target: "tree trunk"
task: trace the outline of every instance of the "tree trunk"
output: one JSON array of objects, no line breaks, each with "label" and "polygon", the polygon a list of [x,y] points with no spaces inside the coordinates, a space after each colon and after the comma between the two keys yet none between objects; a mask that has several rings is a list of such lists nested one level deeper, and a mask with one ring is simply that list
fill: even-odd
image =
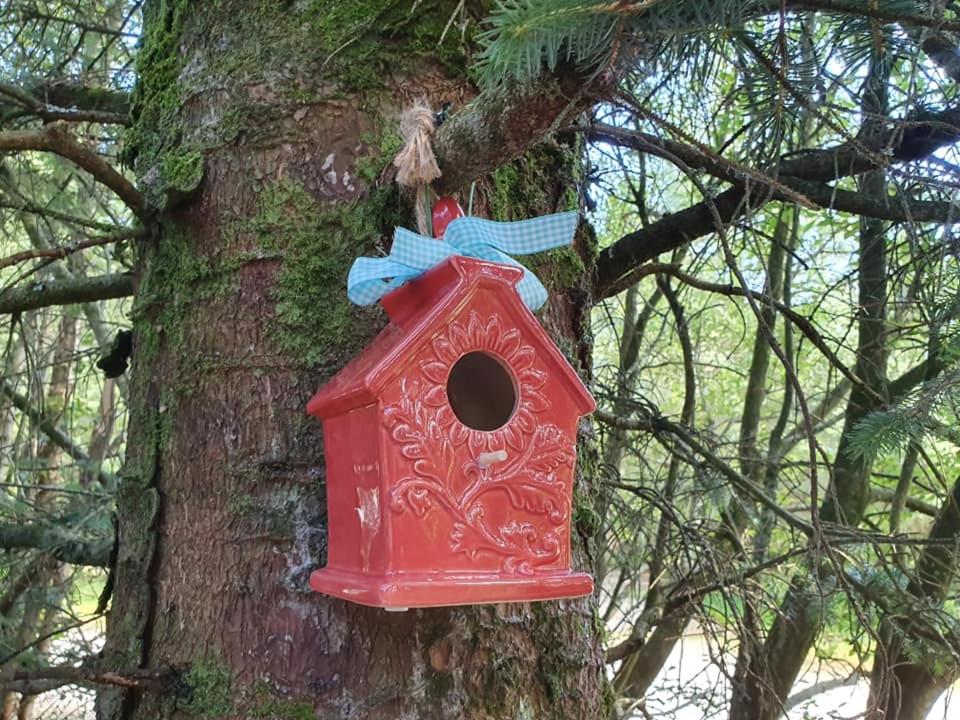
[{"label": "tree trunk", "polygon": [[880,626],[878,647],[874,656],[867,719],[872,720],[923,720],[939,697],[960,677],[960,664],[956,660],[954,651],[943,637],[949,637],[943,626],[954,622],[950,611],[943,608],[958,569],[957,541],[960,536],[960,478],[946,498],[928,535],[930,541],[951,542],[924,546],[914,568],[914,574],[902,596],[891,598],[890,603],[896,609],[887,613]]},{"label": "tree trunk", "polygon": [[[308,573],[323,562],[326,546],[323,446],[319,423],[304,414],[307,399],[370,340],[386,321],[381,311],[350,306],[345,293],[346,272],[355,256],[382,253],[395,224],[411,225],[412,213],[392,185],[375,182],[398,148],[397,117],[417,96],[458,109],[473,93],[457,28],[438,41],[458,2],[288,2],[152,0],[145,7],[144,35],[128,157],[152,202],[165,205],[157,235],[140,249],[141,278],[134,318],[130,435],[118,510],[120,540],[104,667],[175,668],[181,679],[166,695],[108,690],[98,696],[99,719],[220,718],[426,718],[598,718],[606,701],[594,599],[418,610],[392,614],[308,592]],[[570,208],[577,148],[553,144],[478,182],[474,208],[507,219]],[[580,232],[576,251],[556,251],[536,267],[553,294],[542,320],[573,362],[588,372],[589,344],[583,334],[589,309],[583,286],[590,239]],[[574,502],[576,519],[589,519],[591,492],[581,479]],[[584,564],[584,542],[578,537],[575,558]]]}]

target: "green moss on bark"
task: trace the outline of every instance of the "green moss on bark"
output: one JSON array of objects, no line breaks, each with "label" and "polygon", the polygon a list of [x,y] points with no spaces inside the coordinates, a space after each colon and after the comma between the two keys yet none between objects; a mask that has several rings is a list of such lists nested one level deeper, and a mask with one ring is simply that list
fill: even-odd
[{"label": "green moss on bark", "polygon": [[132,98],[131,114],[134,122],[125,135],[124,161],[133,165],[141,187],[151,207],[163,209],[167,204],[171,193],[181,197],[190,193],[198,186],[202,177],[203,159],[196,149],[183,144],[182,107],[186,98],[181,79],[185,54],[181,50],[191,4],[186,0],[159,0],[146,5],[142,46],[137,59],[138,82]]},{"label": "green moss on bark", "polygon": [[372,326],[380,312],[378,308],[360,308],[350,303],[345,292],[348,269],[356,257],[373,253],[389,227],[400,223],[403,216],[394,188],[378,189],[367,199],[325,207],[296,182],[284,179],[266,187],[260,194],[257,213],[252,219],[239,223],[238,231],[256,235],[258,247],[280,254],[282,260],[273,295],[276,305],[276,320],[273,334],[280,347],[311,364],[340,367],[365,345],[369,335],[358,329]]},{"label": "green moss on bark", "polygon": [[576,530],[586,539],[592,538],[596,536],[601,528],[602,522],[600,517],[595,508],[593,499],[589,496],[581,492],[575,492],[573,502],[573,523]]},{"label": "green moss on bark", "polygon": [[221,296],[232,288],[232,278],[239,261],[226,261],[197,255],[190,233],[170,221],[163,223],[161,234],[149,264],[149,270],[139,288],[137,304],[134,311],[135,318],[141,315],[149,316],[150,322],[138,325],[137,352],[143,347],[159,348],[161,342],[169,349],[180,349],[190,325],[185,320],[195,303]]},{"label": "green moss on bark", "polygon": [[316,720],[317,714],[312,702],[272,699],[252,708],[248,712],[247,717],[259,720]]},{"label": "green moss on bark", "polygon": [[576,167],[580,151],[578,146],[572,146],[553,141],[546,141],[533,149],[521,158],[499,168],[492,174],[492,206],[494,219],[505,221],[526,219],[534,209],[541,213],[578,209]]},{"label": "green moss on bark", "polygon": [[560,614],[548,603],[534,603],[533,608],[536,621],[533,630],[533,636],[539,652],[538,657],[537,673],[547,692],[547,698],[551,704],[560,703],[565,700],[582,698],[582,691],[579,685],[581,672],[588,662],[588,657],[575,643],[571,643],[571,635],[583,634],[583,648],[590,646],[590,628],[575,614]]},{"label": "green moss on bark", "polygon": [[312,702],[305,700],[297,700],[280,696],[277,692],[268,682],[261,680],[236,690],[237,705],[243,709],[242,717],[252,720],[313,720],[317,719],[317,713]]},{"label": "green moss on bark", "polygon": [[161,173],[169,192],[185,195],[193,191],[199,184],[202,178],[204,167],[203,155],[197,151],[185,151],[187,152],[169,153],[163,154]]},{"label": "green moss on bark", "polygon": [[[579,147],[555,142],[545,142],[520,159],[499,168],[492,174],[491,202],[494,220],[511,221],[526,219],[533,213],[558,212],[578,209],[577,189],[578,185],[577,171]],[[587,275],[587,267],[577,247],[562,247],[551,251],[519,259],[526,265],[551,289],[579,287]],[[551,178],[551,184],[543,183],[544,178]]]},{"label": "green moss on bark", "polygon": [[392,126],[377,133],[366,133],[361,136],[362,141],[370,150],[356,161],[357,176],[369,186],[373,186],[380,176],[404,145],[403,141],[396,128]]},{"label": "green moss on bark", "polygon": [[522,680],[526,673],[526,662],[522,657],[507,655],[497,655],[492,658],[485,671],[482,695],[484,699],[484,708],[491,718],[514,718],[516,709],[516,700],[519,694],[521,696],[528,690],[522,687]]},{"label": "green moss on bark", "polygon": [[211,720],[229,715],[232,709],[232,676],[228,667],[220,661],[206,661],[193,664],[183,676],[187,701],[185,705],[186,711],[192,716]]},{"label": "green moss on bark", "polygon": [[446,24],[457,8],[458,3],[450,0],[438,0],[416,3],[412,13],[410,3],[393,0],[313,0],[308,7],[308,14],[314,18],[312,29],[320,47],[327,53],[322,66],[336,78],[344,91],[364,91],[382,87],[384,77],[410,66],[421,57],[430,57],[440,62],[451,76],[464,76],[467,68],[467,58],[464,50],[472,43],[473,23],[470,27],[470,35],[461,41],[460,33],[454,30],[443,35]]},{"label": "green moss on bark", "polygon": [[[348,95],[361,104],[384,87],[386,79],[411,68],[425,57],[434,58],[453,77],[464,77],[475,22],[468,23],[468,35],[463,37],[454,24],[443,34],[459,5],[455,0],[429,0],[411,5],[397,0],[312,0],[306,3],[253,3],[246,0],[217,0],[206,3],[191,3],[186,0],[156,0],[146,5],[142,46],[137,62],[138,82],[131,102],[132,125],[126,135],[124,160],[134,168],[140,186],[152,207],[162,209],[183,201],[199,186],[204,171],[204,157],[210,150],[242,136],[246,144],[273,144],[282,140],[277,130],[296,107]],[[215,50],[203,39],[213,32],[220,39]],[[228,85],[238,90],[228,95],[209,93]],[[202,120],[189,116],[195,107],[204,111]]]},{"label": "green moss on bark", "polygon": [[592,432],[582,432],[578,435],[577,450],[577,472],[579,476],[586,479],[586,483],[578,483],[573,492],[573,525],[587,543],[598,534],[602,525],[602,518],[598,509],[600,505],[598,501],[599,492],[587,493],[582,486],[589,483],[591,488],[595,490],[594,484],[600,481],[600,454]]}]

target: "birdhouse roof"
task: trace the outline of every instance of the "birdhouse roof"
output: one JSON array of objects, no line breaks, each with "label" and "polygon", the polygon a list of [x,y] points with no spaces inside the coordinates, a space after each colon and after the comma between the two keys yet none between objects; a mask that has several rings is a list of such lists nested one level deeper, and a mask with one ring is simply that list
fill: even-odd
[{"label": "birdhouse roof", "polygon": [[571,395],[581,416],[590,413],[595,407],[594,401],[578,376],[516,292],[515,286],[524,274],[520,268],[455,255],[384,297],[382,303],[391,320],[387,327],[356,357],[314,395],[307,406],[308,413],[321,418],[328,418],[375,402],[381,389],[404,368],[408,359],[425,343],[430,342],[437,331],[482,293],[494,293],[512,322],[536,352],[549,370],[551,379],[561,384]]}]

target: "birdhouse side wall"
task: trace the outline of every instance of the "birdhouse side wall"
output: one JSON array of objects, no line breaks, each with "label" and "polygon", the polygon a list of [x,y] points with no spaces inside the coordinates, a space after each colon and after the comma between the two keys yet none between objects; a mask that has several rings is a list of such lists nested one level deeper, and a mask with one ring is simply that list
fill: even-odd
[{"label": "birdhouse side wall", "polygon": [[380,416],[376,403],[327,419],[323,421],[325,455],[327,472],[327,499],[329,539],[327,568],[363,573],[381,573],[387,568],[385,547],[387,534],[383,521],[381,490],[384,465],[380,456]]}]

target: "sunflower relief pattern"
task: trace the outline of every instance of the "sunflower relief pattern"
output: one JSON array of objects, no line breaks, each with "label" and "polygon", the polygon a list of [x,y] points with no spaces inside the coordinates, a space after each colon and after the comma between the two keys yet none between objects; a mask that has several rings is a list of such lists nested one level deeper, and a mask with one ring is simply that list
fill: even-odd
[{"label": "sunflower relief pattern", "polygon": [[[497,313],[484,320],[473,310],[465,322],[452,322],[432,342],[429,359],[420,364],[419,373],[400,379],[399,400],[384,408],[384,420],[393,441],[401,445],[401,455],[409,462],[410,470],[390,491],[389,506],[394,513],[410,512],[421,519],[431,512],[444,512],[451,518],[450,547],[472,559],[485,552],[502,558],[501,569],[507,573],[532,574],[536,568],[556,562],[561,554],[565,522],[569,512],[569,490],[555,472],[561,466],[573,468],[576,447],[573,438],[554,424],[538,420],[551,404],[543,392],[548,375],[538,364],[534,348],[524,344],[517,328],[505,329]],[[518,398],[512,417],[501,427],[493,431],[473,430],[459,421],[448,402],[446,384],[451,367],[461,356],[474,351],[483,351],[499,357],[514,375]],[[496,527],[487,520],[483,500],[490,493],[504,493],[512,507],[538,519],[538,523],[514,519]],[[506,461],[484,467],[476,460],[482,453],[507,451]]]}]

